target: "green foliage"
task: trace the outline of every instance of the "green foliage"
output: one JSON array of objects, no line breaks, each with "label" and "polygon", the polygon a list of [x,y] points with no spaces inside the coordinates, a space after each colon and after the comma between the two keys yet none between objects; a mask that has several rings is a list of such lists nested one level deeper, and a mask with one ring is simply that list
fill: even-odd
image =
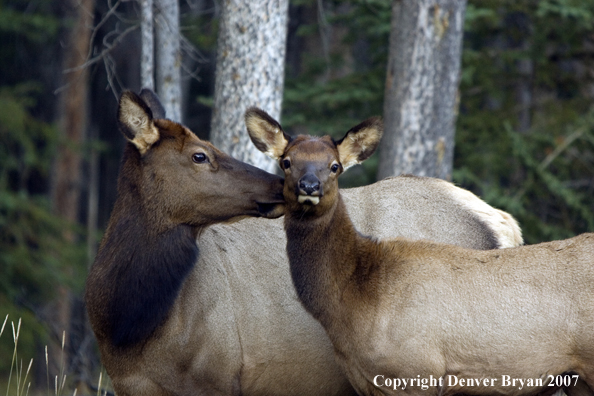
[{"label": "green foliage", "polygon": [[218,35],[218,26],[219,20],[213,17],[209,14],[204,14],[196,15],[190,13],[182,15],[181,24],[184,37],[190,41],[194,45],[202,51],[216,51],[216,47]]},{"label": "green foliage", "polygon": [[12,86],[37,80],[47,71],[48,61],[57,58],[48,54],[54,47],[63,23],[55,14],[56,1],[48,0],[38,0],[34,2],[27,0],[5,0],[0,2],[0,63],[0,85],[7,85]]},{"label": "green foliage", "polygon": [[[284,98],[283,125],[289,127],[296,125],[306,125],[313,132],[321,135],[330,134],[337,138],[342,136],[348,129],[372,114],[381,114],[381,100],[379,103],[376,92],[383,90],[383,76],[370,73],[352,73],[342,78],[312,85],[297,79],[291,81]],[[343,114],[347,117],[335,118],[335,114]]]},{"label": "green foliage", "polygon": [[[328,55],[328,60],[311,56],[305,58],[302,63],[302,71],[294,77],[287,77],[283,107],[283,125],[289,127],[298,126],[305,127],[310,133],[321,134],[330,134],[337,137],[363,119],[382,112],[383,90],[387,58],[386,45],[389,34],[391,6],[389,2],[374,0],[352,0],[348,1],[324,2],[329,8],[326,10],[328,23],[332,25],[332,29],[345,31],[343,39],[334,45]],[[319,42],[319,27],[316,22],[301,26],[300,31],[305,40],[310,40],[314,43]],[[362,49],[358,54],[353,54],[353,47],[359,44]],[[302,1],[307,7],[317,7],[317,3]],[[351,58],[349,65],[345,65],[345,56]],[[346,11],[340,11],[346,6]]]},{"label": "green foliage", "polygon": [[[587,2],[561,1],[494,1],[472,2],[467,8],[465,44],[461,85],[461,108],[457,129],[454,180],[473,190],[492,204],[510,212],[519,220],[527,242],[531,243],[568,237],[586,231],[594,231],[594,111],[591,94],[584,88],[593,82],[592,77],[580,70],[593,69],[592,59],[585,55],[585,43],[594,21],[594,4]],[[518,101],[520,90],[531,95],[530,108],[525,110]],[[518,120],[527,114],[530,120],[528,128]]]},{"label": "green foliage", "polygon": [[573,23],[575,23],[577,28],[581,30],[583,29],[588,30],[594,28],[594,12],[590,3],[579,0],[549,0],[536,2],[537,9],[535,14],[539,18],[560,18],[565,21],[569,20]]},{"label": "green foliage", "polygon": [[[588,46],[594,22],[594,3],[577,0],[531,0],[518,2],[514,0],[472,0],[467,3],[460,92],[460,111],[457,123],[454,181],[478,194],[491,204],[510,212],[520,221],[527,243],[568,237],[586,231],[594,231],[594,121],[591,88],[594,63]],[[390,18],[390,3],[378,0],[353,0],[342,2],[324,2],[326,19],[333,29],[343,29],[342,45],[326,59],[320,56],[303,59],[299,75],[287,78],[282,124],[304,133],[331,134],[337,138],[351,126],[372,115],[382,113]],[[377,158],[346,173],[346,186],[373,182]],[[518,100],[519,87],[523,83],[531,96],[527,127],[518,120],[526,114]],[[314,21],[300,30],[305,40],[318,40],[320,26]],[[299,0],[302,7],[317,7],[317,2]],[[345,64],[351,69],[344,73]]]},{"label": "green foliage", "polygon": [[[49,184],[51,164],[55,156],[58,136],[56,127],[45,119],[52,112],[43,98],[49,96],[47,83],[42,78],[48,67],[45,61],[62,25],[52,8],[56,2],[45,0],[33,2],[22,0],[0,1],[0,71],[0,132],[0,317],[10,313],[11,320],[22,318],[24,325],[20,333],[19,350],[29,359],[36,356],[35,352],[48,337],[38,315],[40,308],[51,300],[60,286],[67,285],[80,290],[84,276],[75,263],[85,263],[83,249],[77,244],[67,243],[64,236],[67,231],[78,232],[72,226],[52,213],[49,197]],[[7,379],[14,345],[10,329],[0,339],[0,376]]]},{"label": "green foliage", "polygon": [[[282,119],[283,126],[292,133],[305,133],[321,135],[329,134],[336,138],[342,137],[347,130],[370,116],[382,114],[383,98],[387,53],[386,49],[389,35],[391,7],[390,3],[382,0],[350,0],[344,1],[324,2],[326,19],[333,29],[344,32],[342,39],[331,46],[327,58],[323,57],[305,56],[301,64],[301,72],[293,77],[290,72],[286,79]],[[372,183],[375,179],[377,164],[376,155],[359,167],[352,168],[341,180],[341,185],[345,187]],[[316,21],[300,26],[299,33],[305,41],[309,40],[318,46],[320,27]],[[293,4],[316,8],[318,2],[305,0]],[[345,66],[345,57],[349,58],[349,62]]]},{"label": "green foliage", "polygon": [[35,91],[35,85],[25,84],[14,88],[0,87],[0,265],[2,272],[0,279],[0,296],[4,296],[3,302],[11,302],[23,307],[31,307],[49,299],[56,290],[56,286],[67,281],[63,276],[63,268],[73,260],[80,260],[80,249],[73,247],[64,240],[63,235],[70,226],[64,221],[52,214],[45,188],[39,184],[44,184],[49,176],[49,167],[55,150],[56,138],[56,130],[52,126],[38,120],[31,115],[30,110],[35,104],[31,94]]},{"label": "green foliage", "polygon": [[[70,224],[52,214],[45,184],[48,177],[57,139],[57,132],[54,127],[33,117],[30,109],[36,105],[34,97],[38,87],[34,84],[22,84],[12,88],[0,87],[0,315],[10,314],[11,318],[22,318],[24,325],[20,333],[19,350],[27,359],[36,356],[35,352],[48,337],[46,331],[37,316],[38,309],[52,299],[61,284],[81,290],[84,269],[72,263],[84,263],[84,251],[79,245],[68,243],[64,237],[65,230],[74,230]],[[6,333],[0,340],[0,374],[8,376],[14,342]]]},{"label": "green foliage", "polygon": [[43,42],[50,38],[55,37],[59,29],[60,25],[58,21],[55,17],[40,13],[27,13],[8,7],[4,8],[0,6],[0,30],[16,34],[34,42]]}]

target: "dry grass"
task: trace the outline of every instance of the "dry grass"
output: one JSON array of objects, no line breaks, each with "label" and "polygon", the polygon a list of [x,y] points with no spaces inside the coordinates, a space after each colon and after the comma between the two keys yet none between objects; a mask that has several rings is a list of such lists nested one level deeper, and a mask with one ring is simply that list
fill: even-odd
[{"label": "dry grass", "polygon": [[[8,396],[10,391],[13,375],[16,382],[16,396],[28,395],[31,383],[27,381],[33,361],[33,359],[30,360],[26,370],[24,373],[23,360],[18,358],[18,343],[21,326],[21,322],[20,318],[15,328],[15,323],[11,322],[14,345],[14,347],[10,370],[7,387],[6,394]],[[9,315],[6,315],[5,319],[1,328],[0,329],[0,338],[5,330]]]},{"label": "dry grass", "polygon": [[[21,325],[21,319],[19,319],[17,324],[13,321],[10,322],[12,330],[14,345],[12,360],[8,380],[6,387],[6,396],[29,396],[31,385],[29,377],[30,372],[34,359],[30,359],[26,370],[24,370],[23,359],[18,357],[18,344]],[[66,335],[63,331],[62,338],[60,364],[59,374],[50,380],[49,360],[48,349],[45,345],[45,357],[47,384],[47,396],[63,396],[70,393],[67,389],[67,376],[65,372],[65,354],[64,352]],[[103,389],[104,383],[103,372],[100,371],[97,388],[97,396],[104,396],[108,394],[108,391]],[[0,331],[1,338],[8,322],[9,315],[6,315]],[[77,396],[77,389],[73,389],[72,396]]]}]

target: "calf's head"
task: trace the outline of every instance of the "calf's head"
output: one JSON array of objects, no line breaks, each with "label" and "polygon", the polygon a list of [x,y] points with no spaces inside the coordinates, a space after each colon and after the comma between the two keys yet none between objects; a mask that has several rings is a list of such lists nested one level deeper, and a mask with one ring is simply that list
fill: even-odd
[{"label": "calf's head", "polygon": [[146,215],[152,218],[151,224],[164,229],[180,224],[200,227],[244,216],[260,216],[274,218],[283,214],[282,179],[257,168],[234,159],[209,143],[198,138],[186,127],[164,118],[164,110],[155,94],[148,90],[143,90],[140,96],[128,91],[123,93],[119,102],[118,117],[119,128],[130,143],[126,148],[118,189],[121,196],[125,190],[130,200],[126,205],[141,205]]},{"label": "calf's head", "polygon": [[252,107],[246,111],[245,117],[247,129],[251,139],[257,148],[272,158],[278,161],[285,175],[284,196],[288,210],[293,211],[302,209],[311,212],[323,213],[334,201],[338,192],[337,177],[348,168],[363,161],[373,154],[379,143],[383,132],[383,124],[379,117],[370,118],[349,130],[343,138],[337,141],[328,136],[318,137],[301,135],[293,138],[285,133],[279,123],[262,110]]}]

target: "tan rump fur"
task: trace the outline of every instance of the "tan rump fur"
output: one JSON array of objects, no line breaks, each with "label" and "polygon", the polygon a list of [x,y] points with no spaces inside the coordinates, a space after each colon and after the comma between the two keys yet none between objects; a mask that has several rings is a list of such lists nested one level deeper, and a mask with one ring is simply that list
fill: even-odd
[{"label": "tan rump fur", "polygon": [[[479,226],[474,219],[478,219],[493,232],[500,248],[516,247],[523,244],[522,233],[517,221],[508,213],[492,207],[470,192],[441,179],[411,176],[400,176],[386,179],[382,181],[368,186],[351,189],[356,198],[351,198],[350,194],[342,194],[350,216],[362,233],[380,238],[394,237],[394,232],[406,232],[416,239],[429,239],[471,248],[478,248],[465,242],[474,239],[472,234],[477,233],[475,238],[480,238]],[[400,231],[394,229],[399,224],[403,226]],[[351,210],[350,205],[356,205],[357,210]],[[363,230],[358,224],[364,224]],[[361,202],[355,203],[355,199]]]},{"label": "tan rump fur", "polygon": [[458,202],[470,211],[477,214],[489,227],[495,231],[499,239],[500,247],[513,247],[523,245],[523,240],[521,230],[516,220],[508,213],[498,209],[495,209],[478,198],[472,193],[467,190],[457,187],[450,183],[443,181],[443,188],[447,189],[452,196],[453,200]]}]

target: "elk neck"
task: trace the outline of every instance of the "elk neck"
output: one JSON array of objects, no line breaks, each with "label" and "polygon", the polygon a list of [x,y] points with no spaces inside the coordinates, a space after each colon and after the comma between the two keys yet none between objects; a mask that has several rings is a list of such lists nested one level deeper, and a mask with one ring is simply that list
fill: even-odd
[{"label": "elk neck", "polygon": [[285,229],[287,236],[287,250],[293,282],[304,307],[327,328],[333,321],[330,315],[341,311],[346,303],[345,298],[358,300],[371,292],[366,288],[365,283],[375,268],[373,263],[378,262],[366,256],[381,254],[380,245],[374,240],[358,233],[349,217],[342,197],[339,194],[333,206],[320,216],[307,216],[302,210],[285,213]]},{"label": "elk neck", "polygon": [[86,293],[90,319],[103,338],[108,338],[112,345],[121,348],[131,347],[146,341],[166,319],[184,281],[197,260],[198,250],[196,243],[197,228],[184,225],[170,225],[166,227],[157,220],[158,215],[150,210],[144,203],[141,191],[138,167],[130,166],[129,161],[134,161],[136,155],[128,150],[127,157],[124,161],[118,186],[119,191],[109,224],[89,276]]}]

